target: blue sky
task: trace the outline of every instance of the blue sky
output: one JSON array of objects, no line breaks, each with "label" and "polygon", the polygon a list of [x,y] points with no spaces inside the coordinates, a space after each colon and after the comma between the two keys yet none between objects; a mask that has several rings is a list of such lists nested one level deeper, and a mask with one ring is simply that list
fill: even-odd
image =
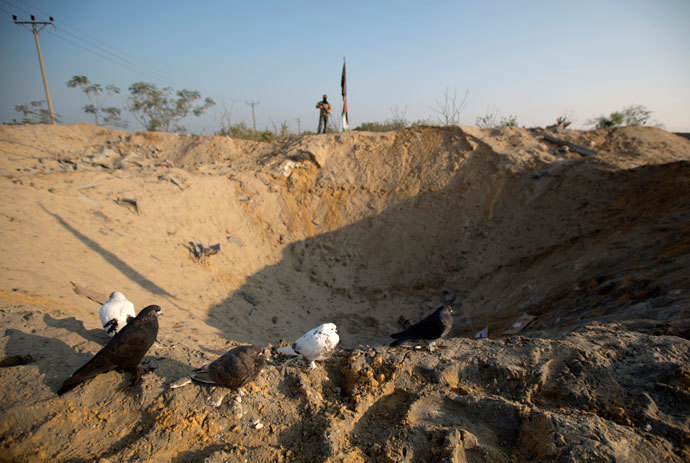
[{"label": "blue sky", "polygon": [[[212,134],[220,125],[211,115],[225,102],[233,123],[243,121],[251,125],[251,109],[245,101],[261,102],[255,107],[257,128],[269,128],[284,121],[296,132],[299,118],[302,130],[316,130],[319,112],[313,106],[324,92],[338,112],[341,108],[340,77],[343,57],[347,58],[348,96],[351,126],[391,118],[395,111],[410,120],[436,118],[437,102],[442,102],[447,89],[460,100],[467,89],[468,101],[459,122],[471,125],[491,107],[502,116],[515,115],[520,126],[548,125],[565,113],[580,128],[591,118],[634,104],[645,105],[668,130],[690,132],[690,2],[686,0],[638,1],[411,1],[388,2],[178,1],[0,0],[0,119],[7,121],[20,117],[13,106],[45,98],[33,35],[11,21],[11,13],[26,21],[31,12],[41,21],[52,15],[58,30],[47,28],[39,35],[53,104],[65,123],[93,120],[80,109],[87,103],[85,95],[64,85],[74,75],[85,75],[93,82],[118,85],[123,95],[105,101],[123,108],[130,84],[140,81],[199,91],[219,103],[208,115],[183,121],[192,132]],[[130,131],[142,128],[131,118]]]}]

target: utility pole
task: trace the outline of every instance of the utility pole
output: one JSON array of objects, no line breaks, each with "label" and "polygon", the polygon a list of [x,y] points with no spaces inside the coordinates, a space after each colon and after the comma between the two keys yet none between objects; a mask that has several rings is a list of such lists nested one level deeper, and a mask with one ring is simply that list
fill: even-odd
[{"label": "utility pole", "polygon": [[256,131],[255,116],[254,109],[255,105],[257,105],[261,102],[257,101],[246,101],[246,104],[251,106],[252,108],[253,129],[255,131]]},{"label": "utility pole", "polygon": [[296,120],[298,124],[298,135],[302,134],[301,133],[301,120],[300,118],[296,118]]},{"label": "utility pole", "polygon": [[[45,26],[50,25],[54,27],[53,20],[54,22],[53,16],[49,17],[50,21],[49,22],[35,21],[35,16],[31,14],[31,21],[18,21],[16,15],[13,15],[13,20],[15,24],[24,25],[27,29],[32,31],[34,35],[43,81],[47,102],[52,124],[55,124],[55,117],[49,90],[43,61],[38,37],[39,33]],[[31,24],[32,28],[30,30],[27,25]],[[42,27],[37,28],[37,24]]]}]

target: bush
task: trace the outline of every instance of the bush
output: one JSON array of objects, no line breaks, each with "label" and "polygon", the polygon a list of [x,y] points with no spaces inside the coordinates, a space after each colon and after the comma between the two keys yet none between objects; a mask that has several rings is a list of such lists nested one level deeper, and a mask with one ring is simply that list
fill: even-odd
[{"label": "bush", "polygon": [[516,116],[513,115],[503,116],[499,119],[498,116],[498,112],[497,108],[487,107],[487,113],[483,116],[477,117],[476,121],[476,125],[480,128],[487,128],[510,127],[517,127],[517,123]]},{"label": "bush", "polygon": [[594,126],[594,129],[600,129],[624,126],[639,126],[646,125],[650,118],[651,118],[652,112],[642,105],[631,105],[619,111],[612,112],[608,117],[602,115],[602,116],[588,120],[585,124]]},{"label": "bush", "polygon": [[277,137],[268,129],[261,131],[250,128],[243,122],[232,125],[222,129],[215,134],[219,135],[228,136],[234,138],[244,139],[248,140],[268,142],[275,140]]}]

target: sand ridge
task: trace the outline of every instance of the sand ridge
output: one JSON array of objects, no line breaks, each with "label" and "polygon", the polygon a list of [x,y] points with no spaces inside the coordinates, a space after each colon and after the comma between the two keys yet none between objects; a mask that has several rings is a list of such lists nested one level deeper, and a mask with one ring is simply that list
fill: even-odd
[{"label": "sand ridge", "polygon": [[[85,124],[0,126],[0,181],[3,260],[0,299],[5,365],[0,371],[3,416],[0,443],[7,459],[199,461],[504,461],[518,458],[576,461],[616,458],[628,461],[681,461],[688,456],[688,312],[690,229],[690,141],[656,128],[629,128],[591,132],[566,131],[556,136],[599,152],[585,157],[542,139],[538,131],[513,128],[482,130],[472,127],[421,127],[394,133],[352,133],[309,136],[273,143],[257,143],[220,137],[115,131]],[[108,339],[98,323],[98,304],[72,292],[70,281],[103,293],[121,290],[139,309],[154,302],[165,308],[158,340],[143,362],[154,370],[132,391],[118,372],[107,373],[59,399],[53,393],[65,379]],[[224,391],[193,385],[170,391],[173,381],[239,343],[277,346],[326,321],[338,324],[343,350],[312,374],[301,365],[282,367],[276,355],[239,406],[230,397],[218,408],[206,404]],[[454,299],[455,327],[436,356],[410,346],[394,350],[382,347],[404,319],[417,321],[442,301]],[[523,312],[537,317],[519,336],[499,337]],[[220,253],[197,260],[189,241],[221,245]],[[491,340],[466,339],[488,324]]]}]

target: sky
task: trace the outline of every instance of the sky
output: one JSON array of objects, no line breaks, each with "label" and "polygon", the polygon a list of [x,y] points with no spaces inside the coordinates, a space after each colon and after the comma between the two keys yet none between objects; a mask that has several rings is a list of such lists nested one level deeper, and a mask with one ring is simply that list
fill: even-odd
[{"label": "sky", "polygon": [[[129,87],[136,82],[148,82],[161,87],[196,90],[218,103],[201,117],[187,117],[182,123],[193,133],[213,134],[220,128],[219,115],[229,114],[231,123],[252,123],[252,109],[248,102],[255,102],[256,129],[272,129],[286,122],[292,132],[317,129],[318,115],[316,103],[325,92],[338,116],[342,107],[340,81],[344,57],[347,63],[347,94],[351,129],[364,122],[381,122],[399,115],[410,121],[424,119],[436,121],[447,96],[459,105],[467,91],[467,101],[458,121],[475,126],[477,118],[490,113],[515,117],[519,126],[547,126],[564,114],[576,128],[587,128],[587,121],[634,104],[653,110],[652,121],[671,131],[690,132],[690,0],[476,1],[296,1],[186,1],[0,0],[0,120],[22,119],[13,107],[45,98],[33,33],[12,21],[12,13],[27,21],[31,13],[43,22],[53,15],[55,27],[44,28],[39,36],[53,107],[63,123],[93,122],[92,116],[83,112],[87,96],[65,84],[75,75],[86,75],[91,82],[120,87],[120,95],[102,98],[106,106],[126,107]],[[131,114],[124,113],[131,130],[144,130]]]}]

